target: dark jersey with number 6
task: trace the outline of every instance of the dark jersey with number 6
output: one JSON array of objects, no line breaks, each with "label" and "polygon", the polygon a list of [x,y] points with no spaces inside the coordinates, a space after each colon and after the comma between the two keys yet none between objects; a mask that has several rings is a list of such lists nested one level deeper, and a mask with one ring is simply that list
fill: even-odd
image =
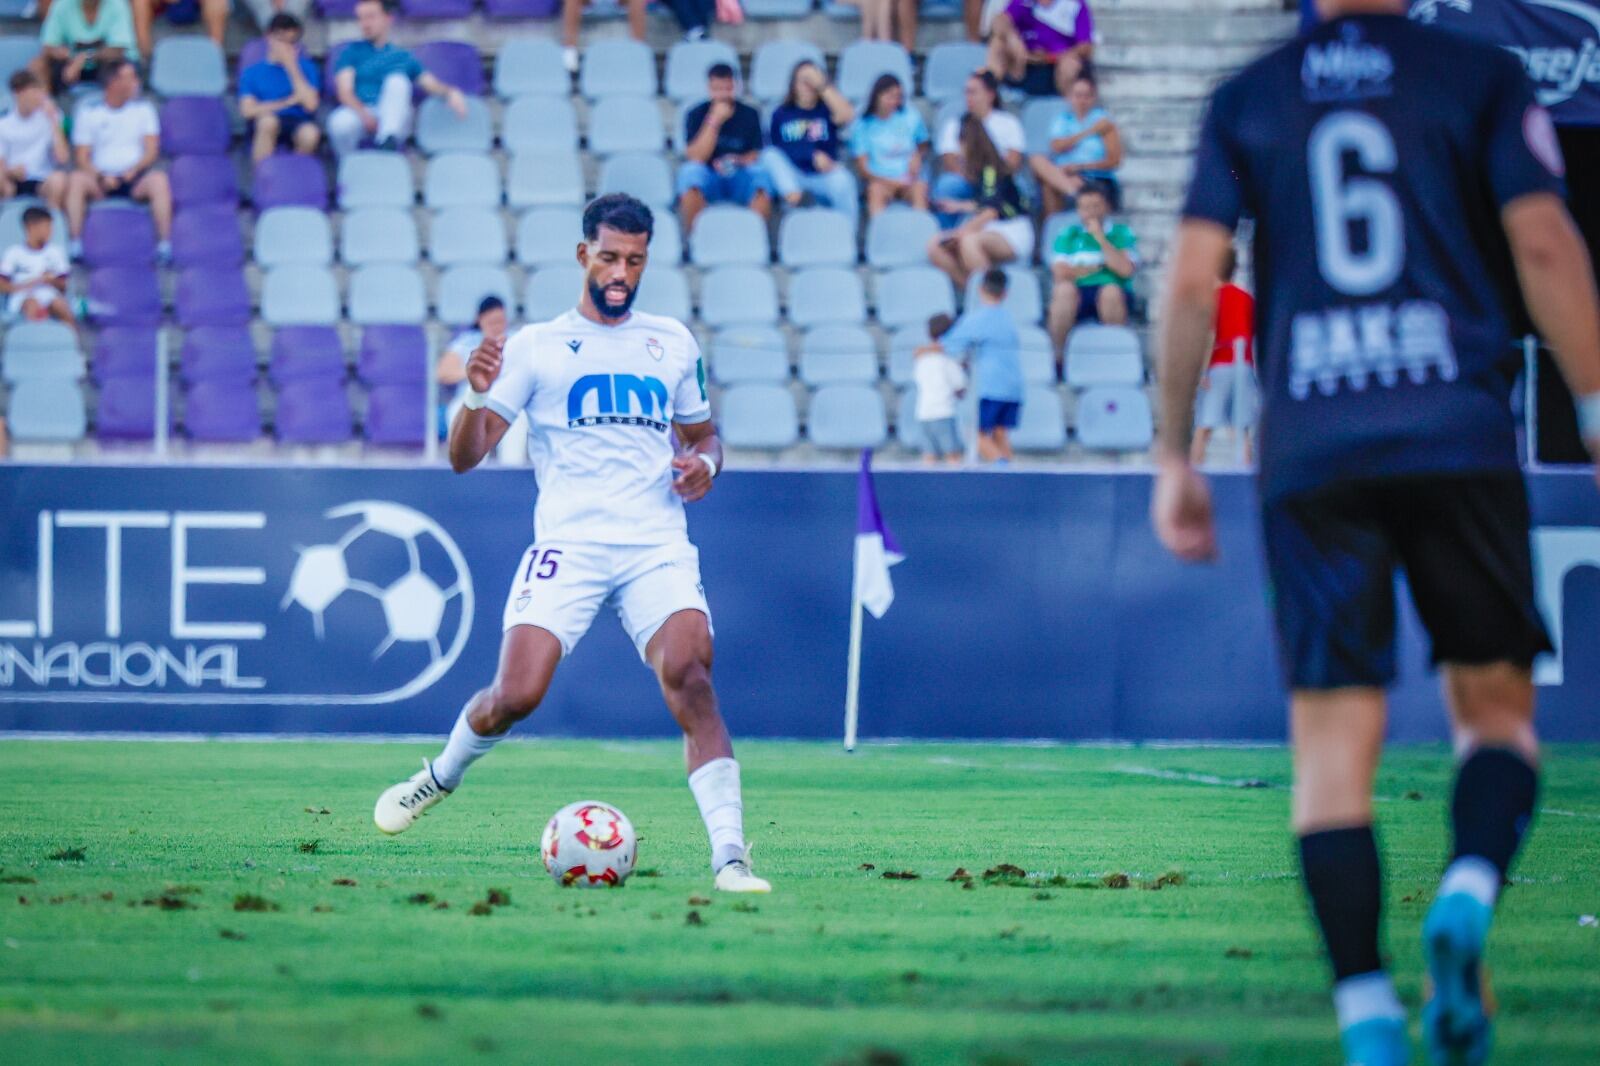
[{"label": "dark jersey with number 6", "polygon": [[1253,215],[1259,363],[1266,397],[1261,426],[1262,495],[1269,500],[1351,480],[1400,475],[1517,469],[1509,396],[1517,365],[1507,324],[1512,275],[1498,211],[1526,193],[1561,192],[1562,163],[1552,124],[1514,56],[1499,48],[1386,14],[1335,19],[1262,58],[1216,90],[1204,127],[1184,216],[1232,226]]}]

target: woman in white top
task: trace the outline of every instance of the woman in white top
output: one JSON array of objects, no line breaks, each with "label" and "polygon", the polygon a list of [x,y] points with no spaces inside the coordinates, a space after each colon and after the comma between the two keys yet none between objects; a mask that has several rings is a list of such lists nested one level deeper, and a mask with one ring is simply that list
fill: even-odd
[{"label": "woman in white top", "polygon": [[[936,212],[938,201],[971,201],[976,190],[966,174],[968,167],[963,155],[961,128],[963,119],[970,115],[981,121],[985,131],[1010,173],[1017,173],[1024,164],[1025,134],[1020,120],[1000,107],[998,80],[990,71],[980,70],[973,73],[965,83],[964,96],[967,110],[963,115],[947,119],[936,132],[935,148],[943,172],[935,180],[933,191]],[[939,211],[942,228],[955,228],[966,216]]]}]

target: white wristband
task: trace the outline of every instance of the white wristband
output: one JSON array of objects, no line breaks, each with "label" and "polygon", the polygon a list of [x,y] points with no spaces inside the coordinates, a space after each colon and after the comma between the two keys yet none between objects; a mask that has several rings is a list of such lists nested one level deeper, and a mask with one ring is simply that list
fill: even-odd
[{"label": "white wristband", "polygon": [[474,389],[469,389],[463,402],[464,408],[468,410],[477,410],[481,409],[485,406],[487,398],[487,393],[478,392]]},{"label": "white wristband", "polygon": [[709,455],[705,453],[697,453],[699,458],[708,466],[712,478],[715,479],[719,472],[719,468],[715,460]]},{"label": "white wristband", "polygon": [[1600,440],[1600,391],[1585,396],[1577,397],[1576,402],[1580,434],[1588,441]]}]

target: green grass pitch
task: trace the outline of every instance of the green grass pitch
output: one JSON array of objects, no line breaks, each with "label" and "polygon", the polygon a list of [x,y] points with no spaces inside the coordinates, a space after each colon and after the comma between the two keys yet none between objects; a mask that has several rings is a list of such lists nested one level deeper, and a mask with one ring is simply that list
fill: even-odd
[{"label": "green grass pitch", "polygon": [[[1286,824],[1288,759],[1282,750],[935,745],[871,746],[852,756],[824,744],[743,743],[747,830],[775,894],[741,899],[711,893],[704,837],[674,743],[508,743],[476,767],[465,787],[402,838],[381,838],[369,820],[374,797],[434,749],[414,744],[73,742],[0,741],[0,1058],[9,1063],[320,1063],[981,1064],[1336,1063],[1323,965],[1300,896]],[[1600,1062],[1600,929],[1579,920],[1600,910],[1600,747],[1562,747],[1549,753],[1542,813],[1490,945],[1502,1016],[1496,1062],[1552,1064]],[[1413,1018],[1421,995],[1418,928],[1444,854],[1450,759],[1442,747],[1391,751],[1378,787],[1388,879],[1387,944]],[[539,867],[537,835],[551,811],[581,797],[616,802],[640,828],[640,873],[621,891],[558,889]],[[1004,862],[1030,872],[1029,884],[982,876]],[[510,902],[475,907],[496,889]]]}]

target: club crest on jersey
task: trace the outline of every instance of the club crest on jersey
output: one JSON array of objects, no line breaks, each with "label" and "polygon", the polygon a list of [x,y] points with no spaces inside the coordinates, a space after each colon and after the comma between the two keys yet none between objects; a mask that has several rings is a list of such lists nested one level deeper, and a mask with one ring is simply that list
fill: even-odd
[{"label": "club crest on jersey", "polygon": [[531,589],[523,589],[514,602],[515,610],[519,612],[524,611],[531,601]]},{"label": "club crest on jersey", "polygon": [[579,378],[570,389],[568,399],[568,424],[570,428],[610,425],[643,426],[662,432],[666,432],[669,394],[665,385],[657,378],[622,374],[589,374]]},{"label": "club crest on jersey", "polygon": [[577,354],[582,345],[582,341],[575,338],[567,340],[567,345],[569,349],[573,354]]},{"label": "club crest on jersey", "polygon": [[662,360],[664,353],[664,348],[657,338],[653,337],[649,337],[646,342],[646,350],[654,360],[658,361]]}]

